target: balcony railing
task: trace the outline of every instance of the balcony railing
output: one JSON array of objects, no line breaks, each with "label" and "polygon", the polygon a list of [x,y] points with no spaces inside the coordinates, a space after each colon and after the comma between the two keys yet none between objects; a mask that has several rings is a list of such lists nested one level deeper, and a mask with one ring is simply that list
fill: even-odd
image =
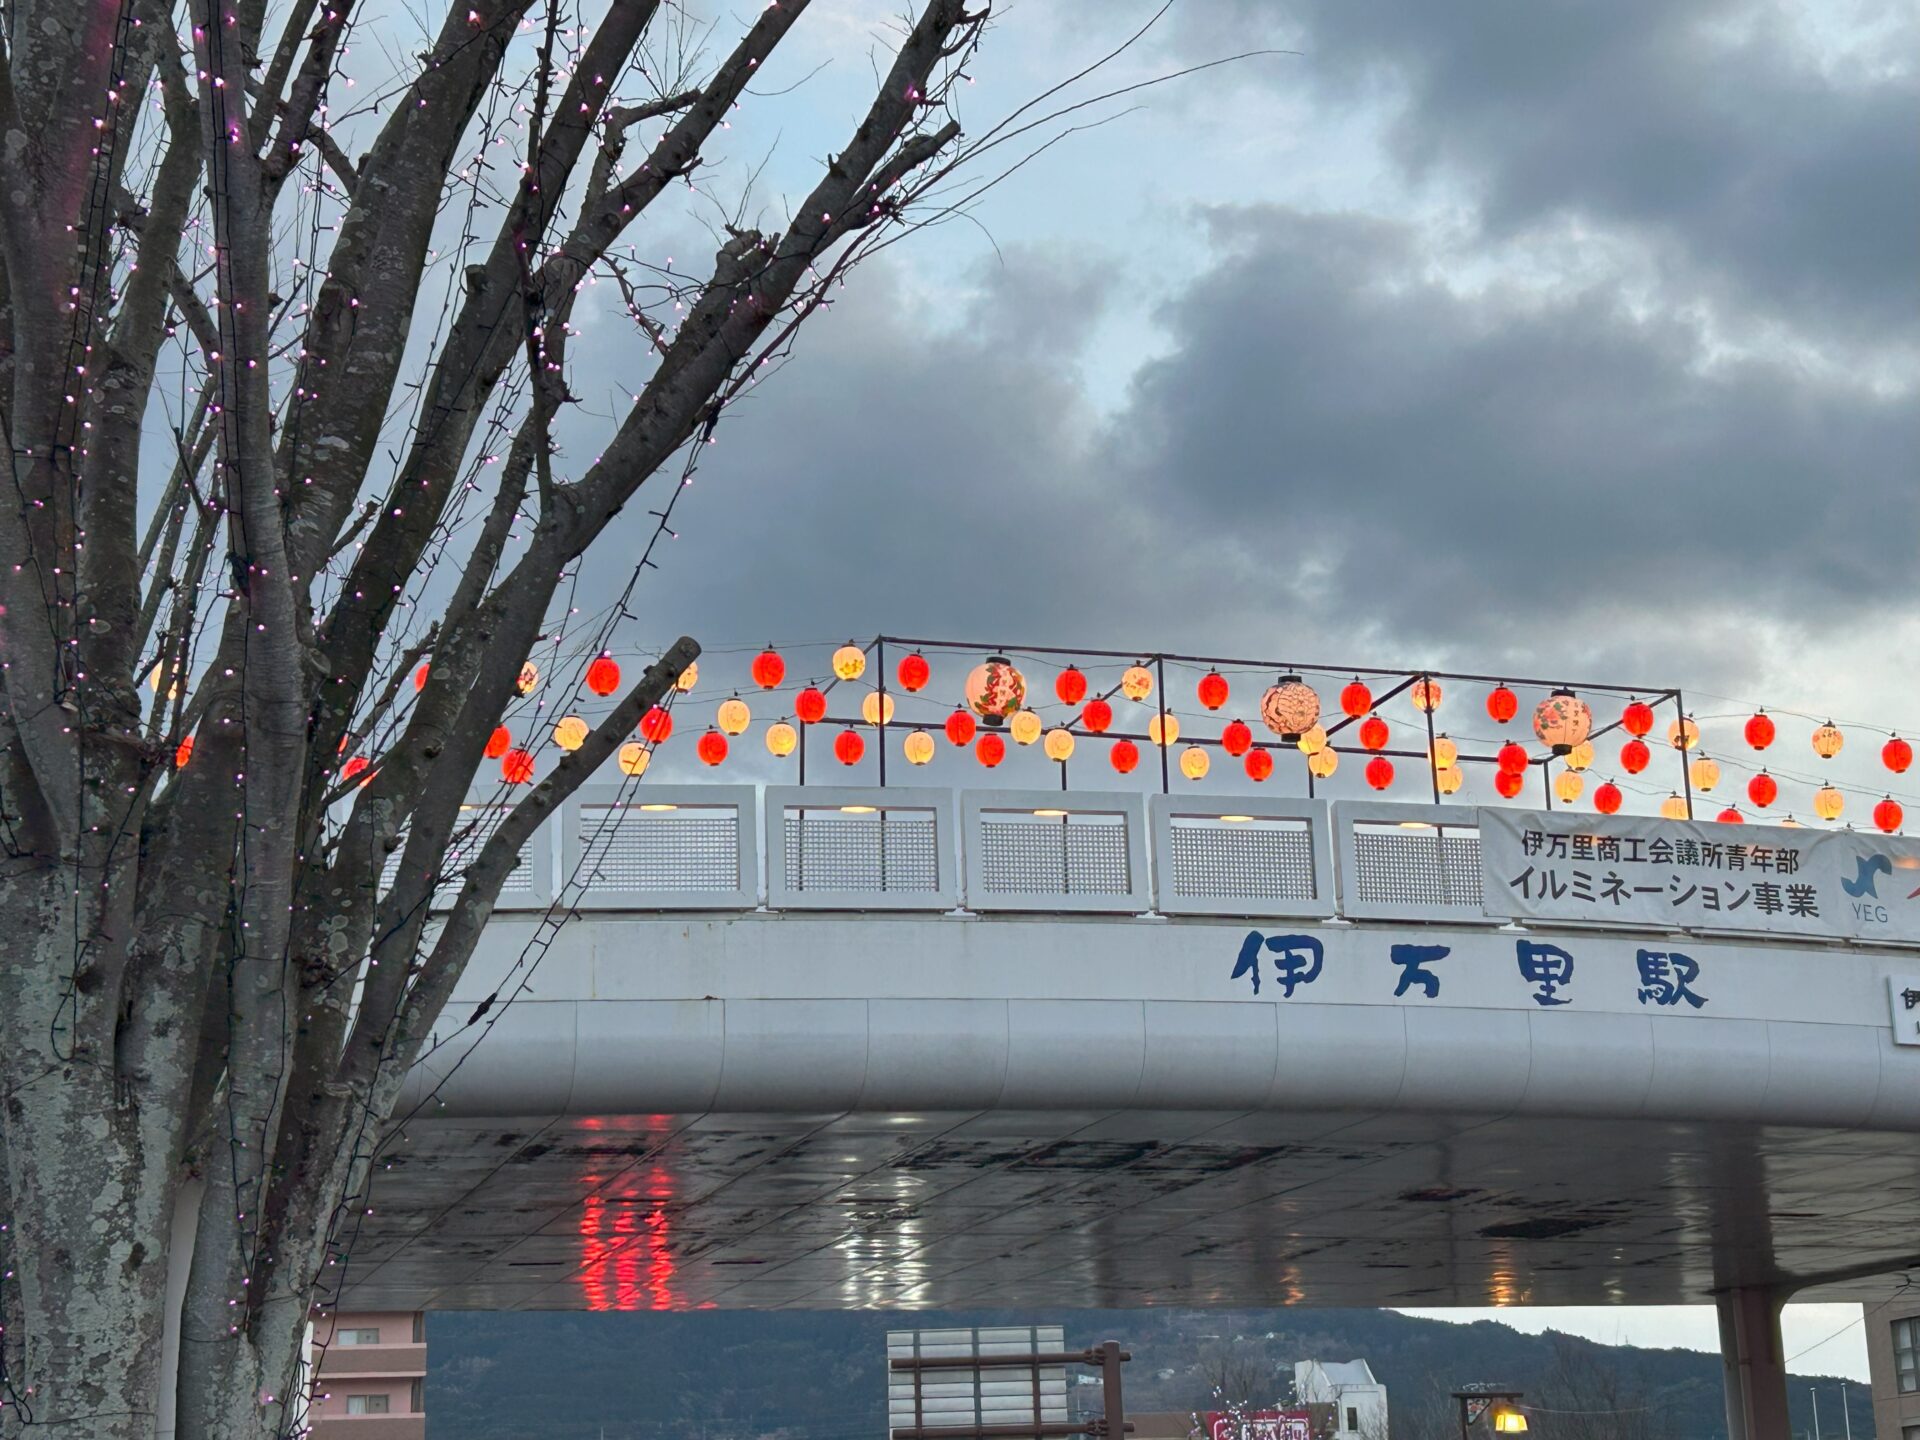
[{"label": "balcony railing", "polygon": [[[1099,792],[699,785],[622,787],[586,785],[534,833],[496,907],[501,912],[545,911],[553,905],[595,912],[818,911],[1022,912],[1503,923],[1482,911],[1477,828],[1472,808],[1237,796],[1218,797]],[[456,860],[472,860],[499,817],[499,801],[474,801],[471,834],[456,847]],[[457,871],[438,889],[437,904],[450,905],[459,889]]]}]

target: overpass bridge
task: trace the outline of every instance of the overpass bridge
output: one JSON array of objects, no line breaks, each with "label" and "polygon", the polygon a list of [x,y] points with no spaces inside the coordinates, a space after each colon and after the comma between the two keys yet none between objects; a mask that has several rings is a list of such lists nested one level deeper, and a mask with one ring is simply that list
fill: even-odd
[{"label": "overpass bridge", "polygon": [[[1920,880],[1913,844],[1775,828],[1220,795],[650,785],[584,790],[530,844],[387,1144],[370,1214],[350,1244],[343,1305],[373,1309],[1719,1303],[1736,1433],[1785,1434],[1776,1308],[1786,1298],[1877,1299],[1920,1260],[1920,949],[1843,932],[1917,900],[1880,876],[1864,902],[1819,870],[1827,841],[1879,846],[1893,880]],[[1626,864],[1621,835],[1713,846],[1717,912],[1657,896],[1576,903]],[[1815,896],[1797,922],[1780,902],[1788,882]]]}]

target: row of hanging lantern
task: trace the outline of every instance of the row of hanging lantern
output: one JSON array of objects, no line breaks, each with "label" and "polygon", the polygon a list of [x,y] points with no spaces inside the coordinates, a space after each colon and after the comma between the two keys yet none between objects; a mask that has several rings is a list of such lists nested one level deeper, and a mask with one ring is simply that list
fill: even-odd
[{"label": "row of hanging lantern", "polygon": [[[972,667],[965,680],[962,703],[940,729],[954,747],[972,746],[979,762],[992,769],[1008,755],[1003,728],[1018,746],[1038,745],[1049,759],[1063,763],[1077,752],[1076,726],[1048,726],[1031,707],[1027,678],[1007,656],[995,654]],[[1552,780],[1553,795],[1564,805],[1579,801],[1595,758],[1592,708],[1564,687],[1541,699],[1531,715],[1533,735],[1566,766]],[[1265,729],[1303,751],[1310,774],[1322,780],[1336,773],[1340,758],[1321,724],[1321,696],[1296,673],[1282,675],[1259,696],[1259,714]],[[1369,685],[1357,676],[1338,691],[1338,706],[1364,751],[1384,751],[1392,737]],[[1082,707],[1076,719],[1081,734],[1102,735],[1113,725],[1113,708],[1103,696],[1092,696],[1085,672],[1070,663],[1056,674],[1053,689],[1059,703]],[[752,722],[751,707],[736,694],[718,705],[713,726],[695,743],[697,756],[710,767],[723,763]],[[1622,770],[1637,775],[1651,764],[1652,707],[1634,697],[1616,722],[1629,737],[1618,752]],[[1258,783],[1274,774],[1274,760],[1244,720],[1226,723],[1215,743]],[[669,713],[656,705],[637,727],[645,742],[622,745],[616,761],[628,776],[645,773],[651,750],[673,731]],[[1436,790],[1455,795],[1465,782],[1456,744],[1441,733],[1426,754]],[[1503,798],[1517,798],[1533,759],[1522,745],[1509,741],[1497,752],[1494,787]],[[531,781],[534,759],[500,727],[487,746],[510,784]],[[778,651],[768,646],[748,665],[752,683],[769,692],[783,686],[788,666]],[[1115,689],[1130,702],[1146,702],[1158,687],[1155,670],[1141,662],[1125,668]],[[875,730],[895,724],[895,696],[876,687],[860,697],[861,722]],[[917,695],[931,682],[932,666],[918,649],[899,660],[896,675],[901,691]],[[829,664],[837,681],[856,682],[868,672],[868,654],[851,642],[834,650]],[[1196,682],[1195,697],[1208,712],[1222,710],[1233,696],[1230,681],[1215,667]],[[1415,710],[1431,716],[1446,697],[1439,680],[1420,674],[1404,687]],[[619,688],[620,666],[603,652],[586,667],[585,686],[600,697]],[[825,691],[808,684],[794,696],[793,716],[805,725],[824,722],[829,708]],[[1163,702],[1146,724],[1149,743],[1171,749],[1181,738],[1181,722]],[[1504,726],[1519,716],[1520,699],[1510,687],[1497,683],[1484,697],[1487,717]],[[1179,753],[1178,770],[1188,780],[1206,779],[1213,766],[1206,744],[1189,742]],[[902,756],[915,766],[930,763],[939,748],[927,729],[917,726],[902,739]],[[784,759],[798,749],[800,733],[784,718],[767,727],[764,740],[769,754]],[[858,765],[868,752],[866,739],[851,725],[835,736],[832,753],[844,766]],[[1754,750],[1767,750],[1779,736],[1775,721],[1763,709],[1744,723],[1743,737]],[[553,740],[562,750],[577,750],[591,731],[585,720],[570,714],[554,724]],[[1700,728],[1692,716],[1681,716],[1667,726],[1667,745],[1685,753],[1700,745]],[[1809,741],[1817,757],[1831,759],[1844,747],[1844,733],[1830,721],[1815,728]],[[1703,753],[1689,761],[1689,783],[1699,793],[1711,793],[1719,779],[1719,766]],[[1747,782],[1749,804],[1765,811],[1779,796],[1778,784],[1764,769]],[[1397,778],[1392,759],[1375,752],[1362,771],[1372,789],[1387,791]],[[1122,775],[1137,769],[1141,750],[1123,736],[1109,742],[1108,761]],[[1882,746],[1881,761],[1892,773],[1903,773],[1913,761],[1912,746],[1896,735]],[[1844,795],[1829,784],[1814,794],[1814,814],[1832,820],[1844,810]],[[1601,813],[1617,813],[1625,799],[1618,786],[1607,780],[1594,788],[1591,801]],[[1888,797],[1875,806],[1872,819],[1882,829],[1896,829],[1903,819],[1899,804]],[[529,660],[515,686],[524,695],[538,686],[539,669]],[[697,683],[697,665],[690,665],[676,683],[683,694]],[[1663,814],[1686,813],[1686,801],[1674,794],[1661,807]],[[1717,818],[1732,821],[1744,818],[1729,806]],[[427,665],[415,675],[416,689],[426,685]]]}]

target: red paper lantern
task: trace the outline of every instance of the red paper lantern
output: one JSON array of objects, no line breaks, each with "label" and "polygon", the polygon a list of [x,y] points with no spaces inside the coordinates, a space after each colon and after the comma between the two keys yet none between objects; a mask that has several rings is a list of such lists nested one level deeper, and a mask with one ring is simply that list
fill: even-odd
[{"label": "red paper lantern", "polygon": [[1524,780],[1523,772],[1501,770],[1496,773],[1494,784],[1497,793],[1504,798],[1511,799],[1518,795]]},{"label": "red paper lantern", "polygon": [[416,692],[423,691],[428,681],[430,666],[423,662],[417,669],[413,678],[413,684]]},{"label": "red paper lantern", "polygon": [[1597,787],[1593,796],[1593,802],[1596,810],[1601,814],[1612,815],[1619,811],[1623,802],[1622,792],[1616,785],[1609,781]]},{"label": "red paper lantern", "polygon": [[1495,722],[1504,725],[1514,718],[1518,710],[1518,698],[1511,689],[1502,684],[1497,686],[1489,692],[1486,701],[1486,708],[1489,715]]},{"label": "red paper lantern", "polygon": [[763,689],[773,689],[780,685],[785,675],[784,659],[770,647],[755,657],[750,667],[751,679]]},{"label": "red paper lantern", "polygon": [[1513,742],[1508,742],[1501,747],[1496,756],[1498,770],[1503,773],[1524,774],[1530,763],[1528,753],[1523,745]]},{"label": "red paper lantern", "polygon": [[1718,823],[1738,824],[1743,823],[1744,816],[1738,810],[1730,806],[1718,812],[1715,818]]},{"label": "red paper lantern", "polygon": [[1651,731],[1654,721],[1652,708],[1636,699],[1631,701],[1623,710],[1620,723],[1634,738],[1643,737]]},{"label": "red paper lantern", "polygon": [[1139,753],[1135,744],[1128,740],[1122,739],[1115,741],[1110,751],[1110,761],[1114,769],[1121,774],[1131,773],[1136,767],[1139,761]]},{"label": "red paper lantern", "polygon": [[341,776],[343,780],[351,780],[368,770],[370,762],[365,756],[356,755],[347,759],[341,770]]},{"label": "red paper lantern", "polygon": [[975,745],[975,754],[981,765],[990,769],[998,766],[1006,755],[1006,745],[1004,740],[998,733],[988,732],[980,735]]},{"label": "red paper lantern", "polygon": [[1778,796],[1778,784],[1767,772],[1763,771],[1751,778],[1746,786],[1750,802],[1758,809],[1764,809],[1772,805]]},{"label": "red paper lantern", "polygon": [[1197,684],[1197,697],[1202,705],[1209,711],[1216,711],[1224,705],[1229,697],[1229,685],[1225,678],[1216,670],[1210,670]]},{"label": "red paper lantern", "polygon": [[1620,753],[1620,762],[1624,770],[1631,774],[1639,774],[1647,768],[1651,757],[1650,750],[1642,740],[1636,738],[1628,741],[1622,746]]},{"label": "red paper lantern", "polygon": [[1350,718],[1358,718],[1365,715],[1371,710],[1373,701],[1369,687],[1357,678],[1341,689],[1339,700],[1344,714]]},{"label": "red paper lantern", "polygon": [[1776,728],[1774,722],[1762,711],[1758,711],[1745,722],[1744,735],[1747,742],[1754,750],[1764,750],[1772,744],[1776,736]]},{"label": "red paper lantern", "polygon": [[1888,797],[1876,804],[1872,813],[1873,822],[1880,831],[1891,834],[1899,830],[1904,818],[1903,809],[1899,803]]},{"label": "red paper lantern", "polygon": [[1358,738],[1363,747],[1370,750],[1379,750],[1385,747],[1390,737],[1389,728],[1384,720],[1376,715],[1367,718],[1359,727]]},{"label": "red paper lantern", "polygon": [[847,767],[858,764],[863,757],[865,746],[864,741],[857,731],[848,727],[836,737],[834,744],[834,753],[838,761]]},{"label": "red paper lantern", "polygon": [[662,743],[671,736],[673,725],[670,713],[656,704],[644,714],[639,723],[638,729],[642,737],[656,744]]},{"label": "red paper lantern", "polygon": [[699,740],[696,747],[696,752],[700,760],[708,766],[718,766],[726,759],[729,748],[726,738],[716,730],[709,729]]},{"label": "red paper lantern", "polygon": [[1887,742],[1881,752],[1884,765],[1892,772],[1897,774],[1904,773],[1913,761],[1913,750],[1910,744],[1896,735]]},{"label": "red paper lantern", "polygon": [[827,701],[824,693],[814,686],[808,686],[795,695],[794,710],[796,718],[803,723],[808,724],[818,723],[825,717],[827,710]]},{"label": "red paper lantern", "polygon": [[1063,704],[1072,705],[1078,704],[1086,695],[1088,686],[1086,676],[1076,667],[1070,666],[1057,675],[1054,688],[1057,697]]},{"label": "red paper lantern", "polygon": [[524,749],[514,748],[508,750],[502,758],[501,766],[503,779],[510,785],[528,784],[534,776],[535,760],[531,753]]},{"label": "red paper lantern", "polygon": [[1111,725],[1113,712],[1110,705],[1104,700],[1097,697],[1086,704],[1081,716],[1081,725],[1088,731],[1096,734],[1105,732]]},{"label": "red paper lantern", "polygon": [[1246,753],[1244,764],[1246,773],[1250,779],[1256,782],[1264,782],[1273,774],[1274,762],[1268,751],[1263,748],[1255,748]]},{"label": "red paper lantern", "polygon": [[496,759],[502,757],[511,746],[512,738],[509,729],[503,725],[495,728],[490,735],[483,752],[487,759]]},{"label": "red paper lantern", "polygon": [[1229,722],[1222,730],[1220,740],[1221,747],[1229,756],[1238,757],[1248,754],[1252,747],[1253,736],[1250,728],[1243,722],[1237,719]]},{"label": "red paper lantern", "polygon": [[603,654],[591,662],[587,668],[585,678],[587,686],[594,694],[603,697],[611,695],[619,686],[621,674],[619,665],[608,656]]},{"label": "red paper lantern", "polygon": [[910,693],[916,693],[923,689],[930,679],[930,668],[923,655],[916,651],[901,660],[897,671],[899,680],[903,689]]},{"label": "red paper lantern", "polygon": [[948,718],[944,727],[947,738],[954,746],[964,746],[971,743],[976,733],[977,723],[973,715],[966,710],[957,708]]},{"label": "red paper lantern", "polygon": [[1384,791],[1390,787],[1394,778],[1394,767],[1391,761],[1382,756],[1376,756],[1370,760],[1365,768],[1365,777],[1368,784],[1377,791]]}]

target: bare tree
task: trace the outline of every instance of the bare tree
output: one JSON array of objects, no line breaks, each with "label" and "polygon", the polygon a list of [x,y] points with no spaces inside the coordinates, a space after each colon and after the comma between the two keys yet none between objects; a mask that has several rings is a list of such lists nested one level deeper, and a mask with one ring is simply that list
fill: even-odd
[{"label": "bare tree", "polygon": [[[609,0],[591,26],[554,0],[456,0],[397,75],[349,92],[357,0],[12,0],[0,8],[0,404],[13,480],[0,548],[0,924],[12,938],[0,967],[0,1434],[148,1435],[162,1384],[174,1383],[181,1435],[270,1435],[293,1425],[298,1350],[317,1287],[365,1193],[378,1137],[528,834],[621,743],[698,652],[690,639],[670,647],[478,845],[463,837],[463,805],[530,655],[564,623],[563,581],[650,476],[684,474],[730,401],[787,352],[796,328],[950,170],[960,129],[950,98],[987,19],[987,0],[919,0],[883,58],[864,114],[777,231],[717,222],[713,263],[699,276],[641,260],[622,240],[670,188],[684,191],[809,0],[764,3],[729,48],[659,0]],[[569,319],[585,283],[618,285],[649,370],[591,462],[567,472],[555,425],[580,411],[568,386]],[[175,1234],[193,1236],[184,1305],[169,1306],[165,1282]],[[171,443],[157,470],[143,463],[158,414]],[[178,1328],[178,1381],[161,1375],[162,1335]],[[430,919],[435,888],[454,881],[458,903]],[[970,153],[1026,131],[1021,116]]]}]

